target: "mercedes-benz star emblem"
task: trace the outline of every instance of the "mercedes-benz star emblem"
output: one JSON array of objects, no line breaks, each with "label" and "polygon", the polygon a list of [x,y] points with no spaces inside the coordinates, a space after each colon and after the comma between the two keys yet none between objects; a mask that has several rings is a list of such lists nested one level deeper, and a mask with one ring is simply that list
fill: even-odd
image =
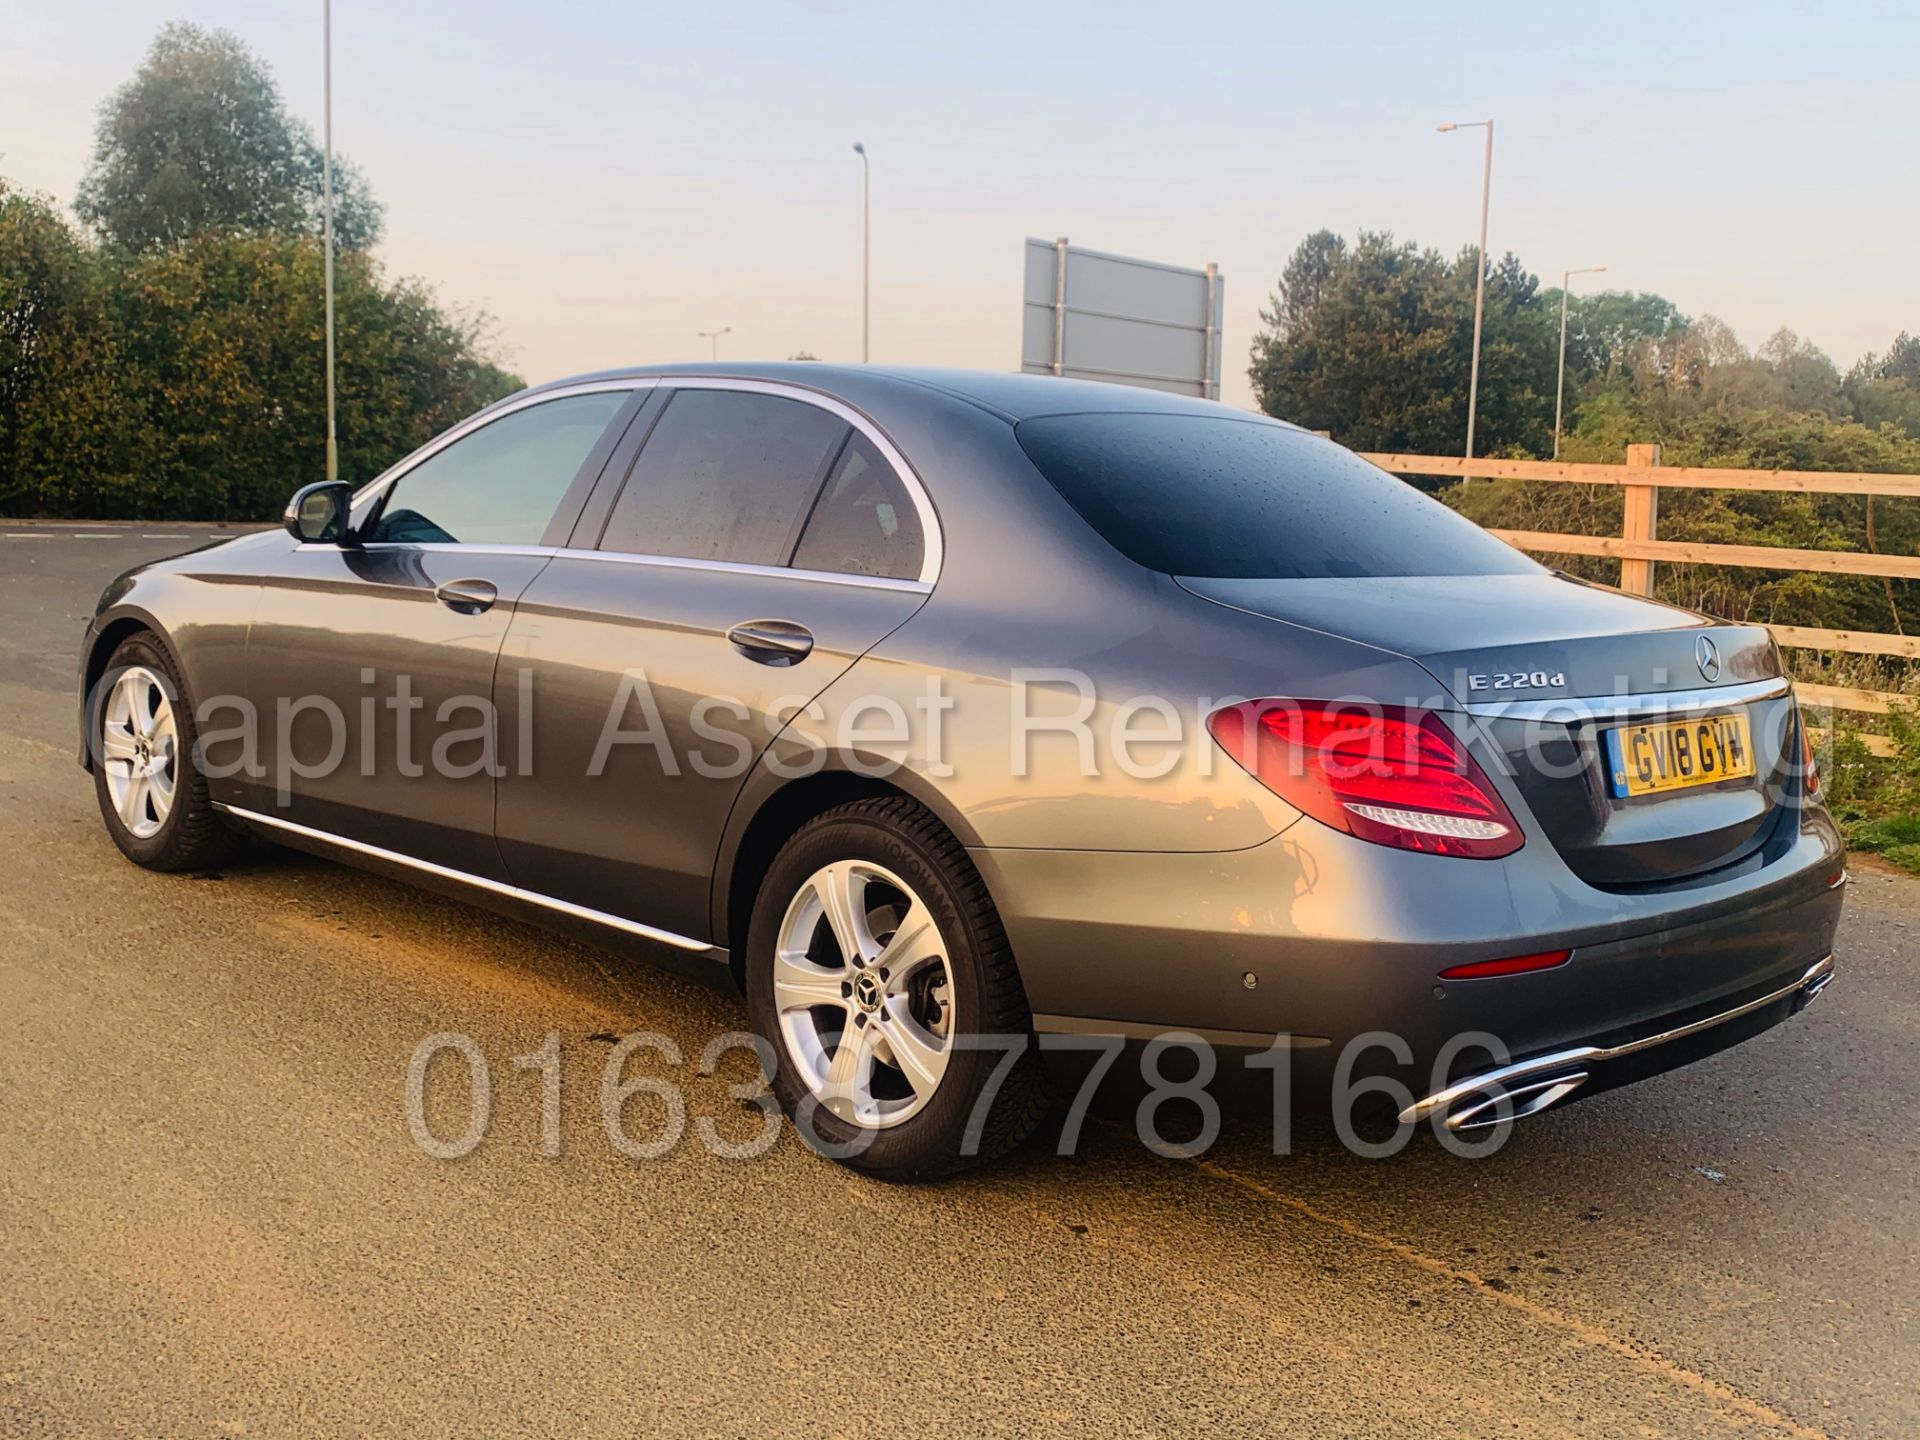
[{"label": "mercedes-benz star emblem", "polygon": [[1720,675],[1721,663],[1717,646],[1709,636],[1702,634],[1696,640],[1696,658],[1699,669],[1704,678],[1710,682],[1716,681]]}]

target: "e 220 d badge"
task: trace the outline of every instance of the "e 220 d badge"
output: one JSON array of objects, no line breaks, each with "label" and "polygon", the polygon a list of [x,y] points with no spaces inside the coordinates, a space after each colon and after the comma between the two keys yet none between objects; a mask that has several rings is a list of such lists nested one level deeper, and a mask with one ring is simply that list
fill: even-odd
[{"label": "e 220 d badge", "polygon": [[1564,688],[1566,684],[1565,672],[1534,671],[1467,675],[1468,688],[1473,691],[1551,688]]}]

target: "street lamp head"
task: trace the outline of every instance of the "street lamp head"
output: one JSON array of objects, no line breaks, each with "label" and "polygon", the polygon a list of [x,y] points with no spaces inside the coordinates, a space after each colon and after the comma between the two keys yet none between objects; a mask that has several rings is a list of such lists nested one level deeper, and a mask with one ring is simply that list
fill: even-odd
[{"label": "street lamp head", "polygon": [[866,153],[864,143],[855,141],[852,146],[853,151],[864,156]]},{"label": "street lamp head", "polygon": [[1438,133],[1445,133],[1453,131],[1458,128],[1455,122],[1448,122],[1442,124],[1437,127]]}]

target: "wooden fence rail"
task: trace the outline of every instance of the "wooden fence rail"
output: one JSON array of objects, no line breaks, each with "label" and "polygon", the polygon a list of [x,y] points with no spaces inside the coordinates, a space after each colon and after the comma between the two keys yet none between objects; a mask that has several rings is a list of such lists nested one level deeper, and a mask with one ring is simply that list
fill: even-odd
[{"label": "wooden fence rail", "polygon": [[[1493,534],[1529,552],[1615,557],[1622,561],[1621,589],[1652,595],[1654,563],[1664,561],[1920,580],[1920,556],[1765,546],[1662,541],[1657,538],[1658,489],[1675,487],[1920,499],[1920,475],[1729,469],[1661,466],[1658,445],[1629,445],[1625,465],[1484,459],[1370,452],[1363,457],[1395,474],[1616,485],[1625,488],[1622,535],[1600,536],[1494,529]],[[1785,625],[1769,626],[1781,646],[1920,659],[1920,637]],[[1895,703],[1911,704],[1917,697],[1845,687],[1803,684],[1796,687],[1804,704],[1874,714],[1887,714]]]}]

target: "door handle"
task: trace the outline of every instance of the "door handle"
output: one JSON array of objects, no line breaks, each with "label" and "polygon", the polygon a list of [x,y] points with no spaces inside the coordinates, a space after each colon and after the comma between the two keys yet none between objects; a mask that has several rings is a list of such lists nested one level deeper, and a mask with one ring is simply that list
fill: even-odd
[{"label": "door handle", "polygon": [[814,636],[803,626],[786,620],[771,619],[742,622],[729,629],[727,639],[746,657],[759,663],[778,667],[791,666],[807,656],[813,648]]},{"label": "door handle", "polygon": [[443,605],[461,614],[479,614],[491,608],[498,598],[498,589],[493,583],[480,579],[458,579],[446,582],[436,587],[434,595]]}]

